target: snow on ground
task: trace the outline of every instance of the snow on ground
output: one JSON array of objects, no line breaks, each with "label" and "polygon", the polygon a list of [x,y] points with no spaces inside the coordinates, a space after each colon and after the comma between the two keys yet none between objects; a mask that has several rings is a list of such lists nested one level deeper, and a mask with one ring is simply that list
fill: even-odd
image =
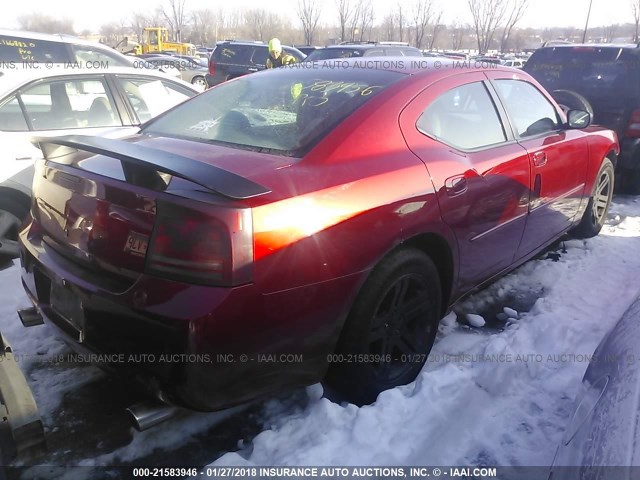
[{"label": "snow on ground", "polygon": [[424,369],[415,383],[382,393],[375,404],[361,408],[333,403],[325,398],[312,400],[305,409],[289,414],[276,414],[266,421],[266,428],[250,445],[236,453],[229,453],[215,461],[217,465],[498,465],[550,465],[573,407],[573,399],[588,363],[579,355],[590,355],[606,332],[640,293],[640,200],[622,198],[613,205],[608,224],[599,237],[585,241],[573,240],[566,242],[566,251],[557,263],[548,259],[531,261],[455,309],[460,313],[475,315],[488,302],[512,292],[531,292],[540,297],[528,312],[516,312],[509,304],[504,311],[508,319],[502,330],[482,334],[483,330],[453,323],[449,317]]},{"label": "snow on ground", "polygon": [[[292,404],[284,400],[269,400],[262,408],[263,431],[247,443],[238,438],[238,452],[225,454],[214,463],[221,465],[247,464],[262,465],[478,465],[549,465],[573,407],[573,399],[588,363],[580,355],[590,355],[604,334],[640,293],[640,200],[621,197],[613,205],[609,221],[600,236],[586,241],[576,240],[566,241],[566,250],[557,262],[550,259],[534,260],[459,305],[441,323],[439,338],[421,374],[414,383],[382,393],[375,404],[361,408],[334,403],[323,397],[320,385],[307,388],[308,403]],[[72,367],[43,361],[69,351],[46,327],[23,328],[14,311],[30,305],[21,287],[18,265],[0,272],[0,329],[21,361],[48,428],[54,427],[64,396],[103,374],[90,366]],[[218,415],[198,414],[175,420],[144,433],[135,433],[129,445],[77,462],[86,465],[124,464],[157,448],[169,450],[218,422]],[[475,315],[487,321],[484,327],[470,327]],[[498,308],[489,316],[490,305]]]}]

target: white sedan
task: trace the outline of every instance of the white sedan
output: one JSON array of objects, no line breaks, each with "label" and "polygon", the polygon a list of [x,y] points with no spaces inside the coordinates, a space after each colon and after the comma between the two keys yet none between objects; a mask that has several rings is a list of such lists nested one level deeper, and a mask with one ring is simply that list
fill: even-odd
[{"label": "white sedan", "polygon": [[77,133],[107,136],[113,138],[126,136],[137,131],[140,124],[193,96],[200,91],[197,87],[162,73],[141,69],[120,67],[103,70],[64,68],[55,66],[50,69],[20,69],[0,71],[0,143],[3,147],[0,153],[0,265],[18,256],[17,230],[29,211],[34,161],[41,157],[41,151],[30,142],[31,135],[50,136]]}]

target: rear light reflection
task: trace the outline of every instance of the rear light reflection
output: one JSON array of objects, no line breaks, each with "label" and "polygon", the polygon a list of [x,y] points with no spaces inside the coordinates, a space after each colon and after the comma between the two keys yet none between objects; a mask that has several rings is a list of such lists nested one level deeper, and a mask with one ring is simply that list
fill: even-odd
[{"label": "rear light reflection", "polygon": [[632,113],[630,118],[628,128],[627,126],[626,136],[630,138],[640,138],[640,109],[635,109]]},{"label": "rear light reflection", "polygon": [[[250,265],[253,259],[251,243],[243,239],[248,235],[251,239],[251,227],[245,228],[244,216],[241,212],[232,210],[227,213],[228,218],[215,218],[204,213],[168,205],[158,205],[158,213],[155,229],[150,243],[146,268],[147,273],[189,283],[219,286],[229,286],[250,281]],[[247,251],[247,243],[251,251]]]}]

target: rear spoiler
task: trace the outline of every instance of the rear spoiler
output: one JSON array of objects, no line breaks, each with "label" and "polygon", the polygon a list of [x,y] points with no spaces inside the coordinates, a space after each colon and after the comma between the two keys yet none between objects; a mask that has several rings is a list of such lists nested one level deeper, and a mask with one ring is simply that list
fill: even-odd
[{"label": "rear spoiler", "polygon": [[132,142],[101,137],[80,135],[69,135],[56,137],[33,137],[33,142],[38,144],[43,153],[45,159],[63,164],[71,164],[70,160],[66,161],[62,158],[79,150],[111,157],[131,165],[148,168],[175,176],[194,183],[211,191],[232,199],[246,199],[270,193],[270,190],[252,181],[228,171],[187,157],[157,149],[138,145]]}]

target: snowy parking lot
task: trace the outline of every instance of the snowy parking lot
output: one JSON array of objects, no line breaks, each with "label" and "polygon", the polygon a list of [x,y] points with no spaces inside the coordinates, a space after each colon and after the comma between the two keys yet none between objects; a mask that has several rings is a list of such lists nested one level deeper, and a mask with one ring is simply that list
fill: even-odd
[{"label": "snowy parking lot", "polygon": [[23,329],[15,310],[29,305],[21,286],[18,264],[0,272],[0,330],[13,346],[40,408],[49,437],[49,454],[37,462],[48,465],[116,466],[137,464],[188,465],[442,465],[549,466],[573,408],[573,400],[594,348],[640,293],[640,198],[616,197],[601,235],[589,240],[569,240],[522,267],[460,304],[442,321],[438,340],[423,371],[414,383],[382,393],[375,404],[361,408],[328,400],[320,384],[237,411],[214,414],[186,414],[143,433],[135,432],[127,423],[123,409],[133,400],[120,384],[91,366],[72,366],[49,361],[69,351],[45,326]]}]

